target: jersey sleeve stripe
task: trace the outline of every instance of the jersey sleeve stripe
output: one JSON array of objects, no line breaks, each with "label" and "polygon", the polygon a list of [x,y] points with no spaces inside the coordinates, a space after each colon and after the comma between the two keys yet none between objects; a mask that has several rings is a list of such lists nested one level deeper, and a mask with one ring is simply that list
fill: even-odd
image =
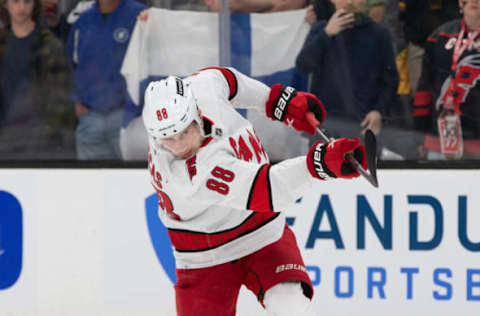
[{"label": "jersey sleeve stripe", "polygon": [[201,70],[214,69],[219,70],[223,75],[225,78],[229,86],[230,91],[229,94],[229,100],[232,100],[236,95],[238,91],[238,84],[237,79],[233,72],[226,68],[218,67],[208,67]]},{"label": "jersey sleeve stripe", "polygon": [[259,169],[251,187],[247,204],[247,209],[251,210],[256,211],[264,212],[273,211],[273,207],[271,189],[270,179],[269,175],[270,169],[270,164],[265,164]]},{"label": "jersey sleeve stripe", "polygon": [[253,212],[250,216],[245,219],[242,223],[230,229],[213,233],[207,233],[175,229],[168,229],[168,233],[172,244],[177,252],[197,252],[209,250],[217,248],[260,228],[269,223],[279,216],[280,213],[268,212]]}]

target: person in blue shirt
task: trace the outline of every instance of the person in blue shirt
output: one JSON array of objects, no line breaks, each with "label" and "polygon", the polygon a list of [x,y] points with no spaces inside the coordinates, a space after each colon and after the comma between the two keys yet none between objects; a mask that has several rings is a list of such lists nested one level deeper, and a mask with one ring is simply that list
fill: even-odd
[{"label": "person in blue shirt", "polygon": [[337,10],[328,21],[320,20],[313,25],[296,60],[296,66],[298,71],[305,74],[312,74],[311,92],[322,99],[329,113],[329,121],[325,126],[331,133],[333,137],[345,136],[352,137],[359,136],[368,128],[378,135],[381,129],[385,110],[394,103],[398,79],[391,38],[388,30],[383,26],[375,22],[362,11],[367,0],[331,0]]},{"label": "person in blue shirt", "polygon": [[67,53],[70,65],[73,66],[75,87],[72,96],[78,121],[76,136],[77,158],[82,160],[91,159],[100,160],[121,159],[119,140],[120,129],[127,110],[136,108],[129,99],[125,81],[120,72],[123,61],[138,14],[147,7],[133,0],[96,0],[93,6],[82,14],[72,27],[67,43]]}]

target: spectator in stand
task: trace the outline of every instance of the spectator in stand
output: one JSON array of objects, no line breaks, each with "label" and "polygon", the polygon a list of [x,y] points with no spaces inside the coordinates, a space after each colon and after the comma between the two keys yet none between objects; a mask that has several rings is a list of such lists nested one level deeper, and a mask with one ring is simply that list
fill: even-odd
[{"label": "spectator in stand", "polygon": [[383,113],[395,100],[398,78],[390,35],[385,27],[376,23],[362,12],[366,0],[331,0],[337,10],[328,21],[321,20],[313,25],[302,49],[297,57],[296,66],[299,71],[306,74],[313,73],[311,88],[311,92],[322,98],[329,114],[329,120],[325,125],[334,137],[344,136],[353,137],[363,134],[366,129],[371,129],[377,136],[381,130]]},{"label": "spectator in stand", "polygon": [[121,159],[119,137],[122,121],[136,116],[137,112],[141,110],[129,99],[124,78],[120,75],[120,70],[137,17],[146,6],[133,0],[97,0],[91,8],[82,13],[71,29],[68,40],[67,47],[68,58],[75,72],[75,88],[73,96],[75,104],[75,111],[79,121],[76,132],[76,138],[78,159],[96,159],[100,160]]},{"label": "spectator in stand", "polygon": [[0,155],[1,159],[71,159],[75,157],[73,137],[73,128],[74,122],[71,103],[68,97],[71,84],[71,77],[64,53],[64,49],[62,45],[47,28],[40,25],[39,18],[41,7],[40,0],[2,0],[0,12],[5,28],[0,29]]},{"label": "spectator in stand", "polygon": [[408,69],[411,87],[412,95],[415,93],[421,73],[423,53],[427,37],[438,27],[446,22],[460,17],[458,1],[446,0],[404,0],[405,6],[405,12],[404,16],[405,22],[405,37],[408,44],[407,58],[408,64]]},{"label": "spectator in stand", "polygon": [[480,159],[480,151],[480,44],[478,35],[480,30],[480,3],[476,0],[460,0],[460,6],[463,12],[463,18],[447,22],[435,30],[432,35],[427,38],[421,76],[415,96],[413,110],[415,129],[426,133],[424,143],[420,148],[420,156],[429,159]]},{"label": "spectator in stand", "polygon": [[[395,58],[397,70],[399,74],[399,83],[397,91],[389,105],[382,114],[382,138],[384,146],[380,154],[380,158],[385,160],[396,159],[416,159],[418,142],[413,139],[412,134],[412,119],[410,106],[411,100],[409,96],[410,90],[406,58],[405,42],[403,32],[403,28],[399,20],[399,7],[398,0],[367,0],[362,7],[361,11],[372,18],[375,22],[380,23],[388,29],[391,36]],[[306,21],[313,25],[319,20],[329,20],[335,9],[333,3],[329,0],[314,0],[312,5],[307,8]],[[333,5],[333,11],[329,8]]]},{"label": "spectator in stand", "polygon": [[[383,23],[389,30],[394,42],[394,52],[396,53],[401,51],[405,47],[403,31],[399,19],[400,12],[399,7],[398,0],[367,0],[363,10],[373,20],[378,23]],[[310,5],[307,8],[307,12],[306,21],[310,24],[314,24],[319,20],[329,20],[335,11],[335,7],[330,0],[312,0]]]},{"label": "spectator in stand", "polygon": [[[92,7],[96,0],[42,0],[42,7],[43,7],[41,15],[43,19],[54,34],[65,43],[67,42],[69,32],[71,27],[77,20],[81,13]],[[147,0],[137,0],[141,3],[146,4]]]}]

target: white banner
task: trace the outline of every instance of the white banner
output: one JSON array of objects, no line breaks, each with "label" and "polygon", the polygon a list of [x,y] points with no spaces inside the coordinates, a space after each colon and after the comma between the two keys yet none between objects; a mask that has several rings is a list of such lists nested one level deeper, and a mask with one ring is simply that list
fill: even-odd
[{"label": "white banner", "polygon": [[[210,12],[175,11],[150,7],[148,21],[136,23],[121,70],[126,82],[128,91],[135,104],[141,104],[142,96],[140,85],[146,81],[155,80],[171,75],[188,76],[206,67],[219,66],[219,35],[218,14]],[[310,27],[305,19],[306,9],[271,13],[234,15],[231,19],[232,49],[230,66],[269,85],[274,83],[295,84],[298,89],[307,88],[298,85],[294,77],[295,59],[301,49]]]},{"label": "white banner", "polygon": [[[477,315],[480,309],[480,198],[474,185],[480,175],[479,170],[393,171],[379,170],[380,189],[374,189],[363,180],[320,182],[287,212],[315,288],[314,304],[319,315],[419,316],[430,315]],[[41,315],[175,315],[171,249],[157,216],[156,199],[146,170],[105,169],[97,170],[15,170],[0,170],[0,315],[18,316]],[[251,292],[242,290],[238,304],[238,315],[266,315]]]}]

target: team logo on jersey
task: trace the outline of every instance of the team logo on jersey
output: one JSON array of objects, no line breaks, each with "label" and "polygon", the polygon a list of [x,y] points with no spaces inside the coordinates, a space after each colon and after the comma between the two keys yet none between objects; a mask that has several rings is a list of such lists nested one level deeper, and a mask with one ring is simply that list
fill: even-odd
[{"label": "team logo on jersey", "polygon": [[129,37],[129,33],[128,29],[120,27],[122,28],[116,28],[113,35],[116,42],[123,43],[127,42],[127,41]]},{"label": "team logo on jersey", "polygon": [[450,75],[444,82],[441,89],[440,96],[437,100],[436,105],[436,109],[439,110],[445,103],[448,96],[453,97],[453,104],[460,104],[465,101],[472,87],[474,87],[480,78],[480,54],[475,54],[463,58],[459,63],[455,76],[456,85],[454,90],[449,89],[451,80]]},{"label": "team logo on jersey", "polygon": [[[248,135],[246,142],[244,138],[241,134],[236,141],[232,136],[229,139],[230,144],[236,155],[238,159],[241,159],[247,161],[251,161],[255,155],[258,163],[264,161],[268,162],[268,157],[262,144],[260,140],[254,130],[253,132],[247,129],[246,131]],[[247,143],[247,140],[250,145],[251,149]]]},{"label": "team logo on jersey", "polygon": [[172,248],[167,229],[163,224],[158,216],[159,206],[159,202],[157,194],[152,194],[145,200],[145,204],[147,224],[151,241],[157,257],[163,269],[173,284],[176,284],[175,261]]}]

